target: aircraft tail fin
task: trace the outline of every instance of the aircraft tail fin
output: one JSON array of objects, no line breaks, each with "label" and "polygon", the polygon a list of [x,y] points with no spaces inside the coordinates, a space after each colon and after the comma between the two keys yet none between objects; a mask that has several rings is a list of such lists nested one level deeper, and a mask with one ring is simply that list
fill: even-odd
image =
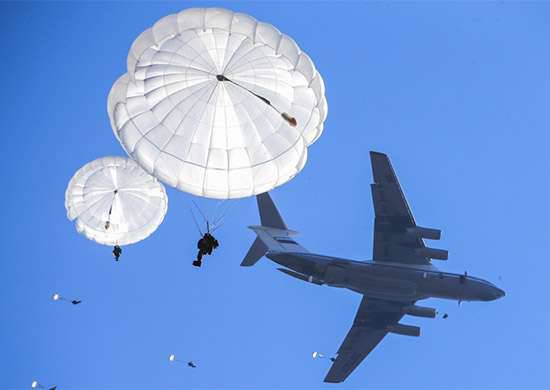
[{"label": "aircraft tail fin", "polygon": [[287,230],[287,227],[269,194],[270,193],[264,193],[257,196],[257,200],[261,223],[262,226],[275,228],[283,230]]},{"label": "aircraft tail fin", "polygon": [[298,233],[288,229],[268,192],[263,194],[257,195],[257,200],[261,223],[261,226],[249,226],[257,234],[257,238],[252,245],[241,263],[241,266],[252,266],[269,251],[285,252],[308,252],[290,237]]}]

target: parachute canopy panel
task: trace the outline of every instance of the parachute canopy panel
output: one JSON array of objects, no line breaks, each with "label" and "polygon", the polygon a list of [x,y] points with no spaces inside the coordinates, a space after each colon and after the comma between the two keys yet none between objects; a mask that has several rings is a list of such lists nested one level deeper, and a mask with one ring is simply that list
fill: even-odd
[{"label": "parachute canopy panel", "polygon": [[265,192],[290,180],[305,166],[308,148],[322,133],[327,110],[323,80],[310,59],[291,38],[281,33],[272,25],[260,22],[247,15],[217,8],[196,8],[163,18],[139,36],[132,45],[127,62],[128,72],[115,83],[109,96],[108,109],[114,132],[124,148],[144,169],[169,185],[193,194],[213,198],[240,198]]},{"label": "parachute canopy panel", "polygon": [[105,157],[90,162],[77,171],[68,185],[65,196],[65,205],[69,220],[74,221],[78,231],[89,239],[105,245],[127,245],[143,240],[155,231],[162,222],[167,211],[168,200],[164,187],[157,179],[147,173],[135,162],[127,158],[117,157]]}]

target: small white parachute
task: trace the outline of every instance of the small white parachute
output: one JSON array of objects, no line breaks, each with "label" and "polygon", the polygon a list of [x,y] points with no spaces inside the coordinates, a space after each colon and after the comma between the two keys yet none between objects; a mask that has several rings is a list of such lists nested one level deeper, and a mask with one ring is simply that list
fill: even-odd
[{"label": "small white parachute", "polygon": [[160,19],[153,27],[145,31],[134,41],[127,59],[127,73],[116,81],[108,96],[108,112],[113,130],[125,151],[147,171],[169,185],[195,195],[221,199],[246,197],[268,191],[289,181],[303,169],[307,159],[308,147],[321,135],[327,112],[324,83],[311,60],[291,38],[281,33],[272,25],[260,22],[248,15],[218,8],[192,8]]},{"label": "small white parachute", "polygon": [[167,211],[168,201],[164,187],[158,180],[146,172],[131,159],[120,157],[105,157],[90,162],[77,171],[68,185],[65,196],[65,205],[69,220],[74,221],[78,231],[89,239],[105,245],[126,245],[138,242],[146,238],[155,231],[162,222]]}]

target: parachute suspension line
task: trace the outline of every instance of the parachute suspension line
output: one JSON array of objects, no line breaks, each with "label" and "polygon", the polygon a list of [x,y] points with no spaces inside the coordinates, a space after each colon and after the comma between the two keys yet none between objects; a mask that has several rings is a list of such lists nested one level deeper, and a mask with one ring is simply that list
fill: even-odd
[{"label": "parachute suspension line", "polygon": [[203,235],[203,234],[197,221],[192,208],[190,208],[190,210],[193,220],[198,231],[201,236]]},{"label": "parachute suspension line", "polygon": [[[225,207],[225,208],[219,215],[215,220],[213,224],[213,228],[212,232],[213,232],[220,228],[223,224],[224,219],[228,212],[230,208],[231,204],[230,203],[226,203],[229,205]],[[225,200],[221,203],[221,204],[225,203]]]},{"label": "parachute suspension line", "polygon": [[292,127],[296,127],[297,123],[296,119],[285,112],[282,112],[273,105],[271,103],[268,99],[260,95],[255,93],[249,89],[237,83],[223,75],[219,74],[216,77],[218,81],[226,81],[231,83],[243,89],[256,97],[262,101],[274,110]]}]

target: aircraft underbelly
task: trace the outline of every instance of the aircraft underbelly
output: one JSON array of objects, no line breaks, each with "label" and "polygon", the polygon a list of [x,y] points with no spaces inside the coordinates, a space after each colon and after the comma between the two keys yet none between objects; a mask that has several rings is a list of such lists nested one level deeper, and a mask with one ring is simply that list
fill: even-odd
[{"label": "aircraft underbelly", "polygon": [[326,284],[335,287],[343,287],[376,299],[403,301],[410,301],[418,299],[416,283],[402,278],[392,278],[387,275],[378,274],[370,272],[354,272],[341,267],[331,267],[329,266],[325,273],[324,280]]}]

